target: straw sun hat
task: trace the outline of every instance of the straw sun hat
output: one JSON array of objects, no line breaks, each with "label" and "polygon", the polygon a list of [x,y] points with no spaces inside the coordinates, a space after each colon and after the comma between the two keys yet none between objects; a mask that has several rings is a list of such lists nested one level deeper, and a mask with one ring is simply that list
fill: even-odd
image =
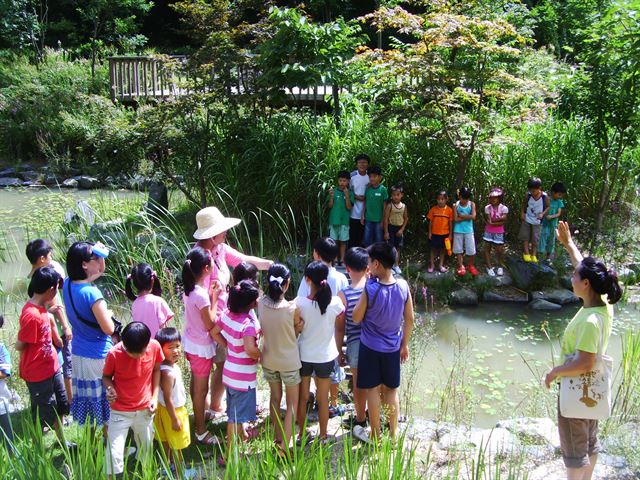
[{"label": "straw sun hat", "polygon": [[224,217],[217,207],[208,207],[200,210],[196,215],[196,222],[198,229],[194,232],[193,237],[198,240],[202,240],[211,238],[239,224],[242,221],[238,218]]}]

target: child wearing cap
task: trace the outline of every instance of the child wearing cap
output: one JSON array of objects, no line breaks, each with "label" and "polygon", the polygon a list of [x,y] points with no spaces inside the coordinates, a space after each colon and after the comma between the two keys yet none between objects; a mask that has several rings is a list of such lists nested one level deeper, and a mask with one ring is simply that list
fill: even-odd
[{"label": "child wearing cap", "polygon": [[[485,261],[487,266],[487,273],[491,276],[502,276],[504,273],[502,266],[504,262],[504,235],[506,219],[509,211],[508,207],[502,204],[503,192],[501,188],[497,187],[493,187],[489,194],[489,204],[484,208],[486,223],[483,238],[485,243],[484,250]],[[494,269],[491,257],[491,248],[495,248],[498,266],[497,270]]]}]

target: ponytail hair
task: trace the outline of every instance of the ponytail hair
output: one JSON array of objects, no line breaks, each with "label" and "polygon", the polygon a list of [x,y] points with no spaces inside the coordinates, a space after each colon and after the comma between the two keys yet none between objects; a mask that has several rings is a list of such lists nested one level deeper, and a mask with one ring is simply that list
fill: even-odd
[{"label": "ponytail hair", "polygon": [[250,280],[243,280],[229,289],[229,296],[227,304],[229,310],[233,313],[245,313],[249,311],[249,306],[259,298],[259,288],[257,282]]},{"label": "ponytail hair", "polygon": [[187,257],[183,265],[182,272],[182,280],[184,288],[184,291],[187,296],[194,290],[196,283],[202,274],[205,268],[211,264],[211,256],[209,252],[201,247],[197,246],[188,252]]},{"label": "ponytail hair", "polygon": [[138,296],[133,292],[132,284],[138,292],[145,290],[151,290],[152,295],[161,296],[162,294],[162,289],[156,273],[149,264],[143,263],[139,263],[133,267],[132,271],[127,277],[125,284],[125,292],[127,297],[133,302]]},{"label": "ponytail hair", "polygon": [[274,263],[269,267],[267,274],[267,287],[266,289],[268,297],[274,302],[278,302],[284,293],[284,287],[290,279],[290,271],[284,264]]},{"label": "ponytail hair", "polygon": [[587,279],[592,289],[600,295],[607,295],[608,304],[614,304],[618,302],[622,296],[622,289],[620,286],[617,275],[612,269],[607,269],[603,262],[593,257],[585,257],[578,267],[578,274],[582,280]]},{"label": "ponytail hair", "polygon": [[234,267],[232,276],[234,284],[238,284],[243,280],[250,280],[257,281],[258,271],[257,267],[253,264],[248,262],[243,261],[235,267]]},{"label": "ponytail hair", "polygon": [[305,269],[304,274],[305,277],[310,279],[313,284],[316,288],[316,293],[313,299],[319,306],[321,314],[325,314],[327,308],[331,301],[332,295],[331,289],[327,281],[329,271],[327,265],[320,261],[315,261],[308,264]]}]

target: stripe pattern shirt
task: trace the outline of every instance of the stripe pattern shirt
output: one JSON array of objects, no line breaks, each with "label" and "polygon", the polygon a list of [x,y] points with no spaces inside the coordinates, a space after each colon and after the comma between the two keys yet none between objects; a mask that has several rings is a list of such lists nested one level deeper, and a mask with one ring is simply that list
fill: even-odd
[{"label": "stripe pattern shirt", "polygon": [[347,340],[346,341],[347,344],[360,340],[361,328],[361,324],[356,324],[352,319],[353,311],[359,300],[364,289],[363,288],[355,289],[350,286],[342,290],[346,300],[345,321],[345,327]]},{"label": "stripe pattern shirt", "polygon": [[257,366],[258,360],[251,358],[247,353],[244,347],[244,337],[254,337],[258,339],[259,325],[255,317],[250,313],[234,313],[227,310],[223,314],[220,321],[220,325],[222,329],[221,333],[227,343],[227,356],[223,370],[223,384],[230,388],[242,391],[246,391],[257,386]]}]

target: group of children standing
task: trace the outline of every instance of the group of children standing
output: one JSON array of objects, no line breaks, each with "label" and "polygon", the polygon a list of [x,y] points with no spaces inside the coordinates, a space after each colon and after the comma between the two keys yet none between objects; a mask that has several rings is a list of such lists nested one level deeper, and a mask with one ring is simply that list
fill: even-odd
[{"label": "group of children standing", "polygon": [[[395,273],[400,274],[399,261],[400,251],[404,245],[404,235],[408,222],[407,206],[402,202],[404,191],[402,185],[395,185],[390,190],[390,196],[383,184],[381,168],[375,166],[369,167],[370,158],[366,155],[358,155],[355,160],[357,169],[353,172],[341,171],[338,176],[338,188],[329,190],[329,236],[340,244],[339,265],[343,262],[347,244],[351,246],[367,245],[385,240],[396,248],[397,256],[393,269]],[[445,273],[445,253],[456,255],[457,266],[456,273],[462,277],[468,272],[474,276],[480,274],[475,265],[476,246],[473,222],[477,219],[477,210],[470,190],[462,186],[457,193],[457,201],[450,207],[447,191],[439,191],[436,196],[436,204],[427,213],[430,256],[428,272],[435,272],[438,259],[437,271]],[[538,177],[533,177],[528,180],[527,191],[521,210],[521,226],[517,237],[523,244],[523,261],[538,263],[538,256],[552,259],[555,251],[555,231],[564,206],[565,186],[559,182],[552,184],[550,196],[542,190],[542,182]],[[504,194],[501,188],[493,187],[488,194],[488,203],[484,208],[485,229],[482,238],[485,242],[484,255],[488,276],[503,276],[505,233],[505,226],[509,211],[508,207],[502,203]],[[495,250],[496,262],[492,260],[492,250]],[[467,258],[466,267],[464,260],[465,254]]]}]

